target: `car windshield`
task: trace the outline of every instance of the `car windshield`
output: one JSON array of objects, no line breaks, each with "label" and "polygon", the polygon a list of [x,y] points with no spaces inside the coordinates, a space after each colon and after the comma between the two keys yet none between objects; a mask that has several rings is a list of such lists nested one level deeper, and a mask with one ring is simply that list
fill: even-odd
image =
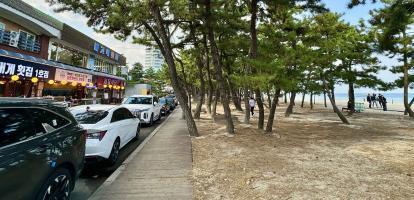
[{"label": "car windshield", "polygon": [[77,111],[72,112],[72,113],[77,121],[81,124],[95,124],[105,118],[108,114],[108,112],[103,110],[90,110],[86,111],[76,112]]},{"label": "car windshield", "polygon": [[129,97],[125,102],[124,104],[150,104],[151,106],[152,102],[152,98],[150,97]]}]

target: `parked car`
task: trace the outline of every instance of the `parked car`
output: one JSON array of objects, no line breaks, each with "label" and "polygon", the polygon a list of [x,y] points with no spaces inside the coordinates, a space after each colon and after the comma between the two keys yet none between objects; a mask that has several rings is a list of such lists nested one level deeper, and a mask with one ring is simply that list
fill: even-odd
[{"label": "parked car", "polygon": [[162,115],[166,115],[171,112],[171,108],[169,103],[168,103],[167,99],[163,97],[164,98],[160,98],[159,101],[160,106],[161,104],[161,113]]},{"label": "parked car", "polygon": [[85,151],[85,131],[77,122],[67,109],[66,105],[48,100],[13,98],[0,98],[0,199],[69,199],[71,192],[75,186],[75,182],[83,167]]},{"label": "parked car", "polygon": [[170,110],[174,110],[176,106],[174,98],[167,96],[165,97],[167,101],[167,105],[168,103],[170,107]]},{"label": "parked car", "polygon": [[106,160],[111,164],[115,164],[118,158],[119,152],[125,145],[133,139],[138,139],[140,132],[140,120],[133,115],[128,109],[122,106],[110,105],[88,105],[78,106],[71,108],[71,112],[79,123],[87,130],[86,148],[85,161],[99,161]]},{"label": "parked car", "polygon": [[123,102],[123,106],[127,108],[135,115],[139,117],[142,123],[147,124],[151,126],[154,122],[160,119],[161,119],[161,105],[160,105],[157,97],[152,95],[134,95],[129,97]]},{"label": "parked car", "polygon": [[172,98],[174,101],[174,103],[176,107],[179,103],[175,95],[174,94],[170,94],[165,97]]}]

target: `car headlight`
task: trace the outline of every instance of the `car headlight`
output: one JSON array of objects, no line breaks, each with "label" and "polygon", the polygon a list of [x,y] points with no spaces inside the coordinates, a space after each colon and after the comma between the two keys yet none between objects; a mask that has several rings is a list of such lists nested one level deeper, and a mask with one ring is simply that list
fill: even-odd
[{"label": "car headlight", "polygon": [[141,116],[141,111],[139,110],[134,110],[133,109],[132,114],[138,118],[142,117]]}]

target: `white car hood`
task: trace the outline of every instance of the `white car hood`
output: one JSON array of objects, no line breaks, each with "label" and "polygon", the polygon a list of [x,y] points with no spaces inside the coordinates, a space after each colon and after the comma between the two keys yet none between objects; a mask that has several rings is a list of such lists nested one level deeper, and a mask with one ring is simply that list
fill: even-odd
[{"label": "white car hood", "polygon": [[152,107],[152,105],[138,104],[122,104],[122,106],[128,108],[126,109],[135,110],[142,110],[151,109]]}]

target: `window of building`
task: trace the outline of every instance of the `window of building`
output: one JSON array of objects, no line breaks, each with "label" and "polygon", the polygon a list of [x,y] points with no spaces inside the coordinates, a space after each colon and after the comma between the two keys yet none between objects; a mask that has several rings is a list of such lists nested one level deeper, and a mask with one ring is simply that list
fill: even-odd
[{"label": "window of building", "polygon": [[18,31],[20,32],[20,39],[32,42],[34,42],[36,38],[36,36],[32,34],[22,30]]},{"label": "window of building", "polygon": [[88,64],[88,58],[87,54],[84,53],[72,48],[54,42],[50,45],[49,50],[49,59],[55,61],[74,66],[86,68]]}]

